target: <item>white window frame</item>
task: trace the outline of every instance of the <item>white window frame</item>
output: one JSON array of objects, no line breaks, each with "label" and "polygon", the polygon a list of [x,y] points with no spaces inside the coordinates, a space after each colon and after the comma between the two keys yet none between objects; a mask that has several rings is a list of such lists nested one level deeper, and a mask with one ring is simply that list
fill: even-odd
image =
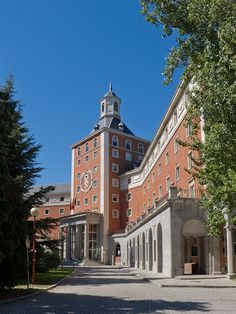
[{"label": "white window frame", "polygon": [[162,166],[160,161],[158,164],[158,175],[160,175],[162,171]]},{"label": "white window frame", "polygon": [[81,162],[81,160],[79,158],[77,161],[77,165],[80,166]]},{"label": "white window frame", "polygon": [[126,200],[128,201],[132,200],[132,193],[130,192],[129,191],[126,195]]},{"label": "white window frame", "polygon": [[81,191],[81,187],[79,186],[77,186],[77,193],[80,193]]},{"label": "white window frame", "polygon": [[193,167],[192,152],[191,150],[187,155],[187,161],[188,169],[191,169]]},{"label": "white window frame", "polygon": [[178,164],[175,169],[176,182],[180,180],[180,165]]},{"label": "white window frame", "polygon": [[132,149],[132,143],[130,139],[126,139],[125,142],[125,149],[129,151],[133,150]]},{"label": "white window frame", "polygon": [[[119,147],[119,142],[118,137],[114,135],[113,137],[112,135],[112,146],[117,147]],[[114,144],[115,143],[117,144]]]},{"label": "white window frame", "polygon": [[[144,145],[142,143],[138,143],[138,153],[143,154],[144,152]],[[140,150],[140,148],[141,148],[141,149]]]},{"label": "white window frame", "polygon": [[158,191],[159,199],[162,195],[162,185],[159,185]]},{"label": "white window frame", "polygon": [[[84,200],[84,205],[86,205],[86,207],[89,203],[88,197],[85,197]],[[87,199],[87,203],[86,201]]]},{"label": "white window frame", "polygon": [[80,200],[77,200],[76,205],[78,207],[80,207],[81,203],[80,205]]},{"label": "white window frame", "polygon": [[98,142],[97,138],[95,138],[93,144],[94,148],[97,148],[98,144]]},{"label": "white window frame", "polygon": [[94,151],[93,154],[93,159],[96,159],[98,155],[98,151]]},{"label": "white window frame", "polygon": [[97,186],[97,180],[93,180],[92,184],[92,188],[96,188]]},{"label": "white window frame", "polygon": [[170,180],[170,176],[167,176],[166,179],[166,191],[168,191],[170,187],[171,183]]},{"label": "white window frame", "polygon": [[[112,202],[115,203],[119,203],[119,195],[117,194],[112,194]],[[116,198],[116,200],[113,199]]]},{"label": "white window frame", "polygon": [[112,149],[112,157],[115,158],[119,158],[119,150],[117,149]]},{"label": "white window frame", "polygon": [[119,179],[115,178],[112,178],[112,187],[119,187]]},{"label": "white window frame", "polygon": [[112,163],[112,172],[118,173],[119,171],[119,165],[115,163]]},{"label": "white window frame", "polygon": [[97,165],[94,165],[92,169],[93,174],[94,173],[97,173],[98,167]]},{"label": "white window frame", "polygon": [[80,145],[77,149],[77,156],[80,156],[81,154],[81,149]]},{"label": "white window frame", "polygon": [[92,198],[92,203],[97,203],[98,200],[97,195],[93,195]]},{"label": "white window frame", "polygon": [[[45,208],[44,211],[44,215],[49,216],[50,214],[50,208]],[[47,212],[49,213],[46,213]]]},{"label": "white window frame", "polygon": [[[65,212],[64,208],[59,208],[59,214],[61,215],[65,214]],[[62,213],[61,211],[62,209]]]},{"label": "white window frame", "polygon": [[168,165],[170,161],[169,151],[168,150],[165,154],[165,165]]},{"label": "white window frame", "polygon": [[130,151],[126,151],[128,152],[125,152],[125,160],[128,161],[132,161],[132,153]]},{"label": "white window frame", "polygon": [[85,163],[89,162],[89,157],[90,156],[86,155],[84,161]]},{"label": "white window frame", "polygon": [[177,153],[179,151],[180,147],[179,148],[180,144],[176,141],[178,141],[178,137],[176,137],[174,143],[174,152]]},{"label": "white window frame", "polygon": [[131,208],[127,208],[126,211],[126,217],[131,217],[132,215],[132,209]]},{"label": "white window frame", "polygon": [[89,152],[89,145],[88,141],[85,145],[85,151],[86,153]]},{"label": "white window frame", "polygon": [[[118,214],[120,214],[119,210],[115,209],[113,209],[112,212],[112,218],[118,219],[120,215]],[[114,214],[115,213],[117,214]]]}]

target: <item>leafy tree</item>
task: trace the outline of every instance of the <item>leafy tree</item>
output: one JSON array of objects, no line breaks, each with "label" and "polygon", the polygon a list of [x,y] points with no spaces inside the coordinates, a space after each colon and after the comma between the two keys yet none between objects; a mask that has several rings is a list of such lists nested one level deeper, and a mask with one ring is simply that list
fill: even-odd
[{"label": "leafy tree", "polygon": [[40,203],[43,196],[47,191],[51,190],[51,187],[41,188],[40,191],[32,195],[29,192],[33,185],[41,170],[35,160],[41,145],[37,145],[33,137],[29,135],[29,131],[22,119],[21,105],[19,101],[14,99],[14,88],[12,76],[10,77],[2,88],[0,88],[0,289],[14,286],[18,275],[22,274],[25,269],[25,239],[27,231],[27,220],[30,208]]},{"label": "leafy tree", "polygon": [[[195,170],[194,174],[202,185],[206,187],[205,193],[202,202],[208,213],[209,234],[218,236],[220,228],[225,222],[222,212],[232,213],[236,206],[236,89],[235,73],[236,69],[236,2],[232,0],[141,0],[142,9],[147,21],[157,26],[162,24],[164,36],[176,36],[176,46],[170,51],[165,70],[165,84],[170,83],[176,68],[180,67],[184,69],[183,82],[188,83],[191,79],[194,87],[190,96],[190,104],[188,108],[187,122],[192,122],[194,131],[190,141],[184,144],[196,150],[199,154],[195,161]],[[199,117],[203,119],[205,138],[203,142],[198,140]]]}]

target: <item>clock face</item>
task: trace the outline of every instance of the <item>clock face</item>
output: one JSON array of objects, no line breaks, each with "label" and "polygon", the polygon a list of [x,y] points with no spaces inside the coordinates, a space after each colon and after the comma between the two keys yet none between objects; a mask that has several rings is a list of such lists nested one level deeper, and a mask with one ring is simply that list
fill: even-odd
[{"label": "clock face", "polygon": [[88,170],[84,172],[81,176],[81,190],[85,193],[86,193],[91,189],[92,185],[92,174],[91,170]]}]

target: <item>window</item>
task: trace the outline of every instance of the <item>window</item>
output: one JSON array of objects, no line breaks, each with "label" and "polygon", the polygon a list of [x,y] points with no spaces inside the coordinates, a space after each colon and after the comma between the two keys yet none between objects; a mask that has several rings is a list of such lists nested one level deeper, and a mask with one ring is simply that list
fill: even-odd
[{"label": "window", "polygon": [[50,209],[45,209],[44,212],[45,215],[49,215],[50,213]]},{"label": "window", "polygon": [[119,165],[112,163],[112,172],[118,172],[119,170]]},{"label": "window", "polygon": [[119,218],[119,210],[113,209],[112,212],[112,218]]},{"label": "window", "polygon": [[116,194],[112,194],[112,202],[118,203],[119,201],[119,196]]},{"label": "window", "polygon": [[95,138],[94,141],[94,148],[98,147],[97,146],[97,138]]},{"label": "window", "polygon": [[115,149],[112,149],[112,157],[115,158],[119,158],[119,151]]},{"label": "window", "polygon": [[102,103],[102,114],[104,111],[104,103]]},{"label": "window", "polygon": [[88,203],[88,198],[84,198],[84,205],[88,205],[89,201]]},{"label": "window", "polygon": [[166,127],[164,133],[164,135],[165,141],[168,137],[168,127]]},{"label": "window", "polygon": [[169,175],[166,179],[166,190],[168,191],[170,187],[170,179]]},{"label": "window", "polygon": [[81,191],[81,190],[80,186],[77,186],[77,192],[80,193]]},{"label": "window", "polygon": [[112,187],[119,187],[119,179],[113,178],[112,179]]},{"label": "window", "polygon": [[77,149],[77,155],[80,156],[81,152],[81,148],[79,146]]},{"label": "window", "polygon": [[89,160],[89,156],[85,156],[85,162],[88,162]]},{"label": "window", "polygon": [[178,138],[176,138],[174,144],[174,151],[176,154],[179,150],[179,145]]},{"label": "window", "polygon": [[81,162],[79,158],[77,161],[77,165],[80,166]]},{"label": "window", "polygon": [[126,216],[128,217],[132,216],[132,209],[130,208],[129,207],[126,211]]},{"label": "window", "polygon": [[145,156],[139,155],[138,156],[138,161],[141,162],[142,162],[142,161],[144,157]]},{"label": "window", "polygon": [[80,200],[77,200],[77,207],[80,207]]},{"label": "window", "polygon": [[162,174],[161,173],[161,163],[159,163],[158,166],[158,175]]},{"label": "window", "polygon": [[93,180],[92,185],[93,188],[97,187],[97,180]]},{"label": "window", "polygon": [[147,205],[149,209],[150,207],[150,198],[148,198],[148,202]]},{"label": "window", "polygon": [[146,188],[147,187],[143,186],[143,195],[147,194],[146,193]]},{"label": "window", "polygon": [[153,204],[155,204],[156,196],[155,197],[155,192],[153,192],[152,201]]},{"label": "window", "polygon": [[174,113],[174,118],[173,116],[174,122],[174,124],[176,124],[178,119],[177,112],[177,110],[175,110]]},{"label": "window", "polygon": [[188,122],[186,129],[187,137],[191,136],[193,131],[192,123],[190,122]]},{"label": "window", "polygon": [[62,202],[66,199],[64,197],[60,197],[60,201]]},{"label": "window", "polygon": [[81,175],[80,173],[77,173],[77,179],[80,179]]},{"label": "window", "polygon": [[165,161],[166,165],[168,165],[170,160],[169,156],[169,152],[166,152],[165,157]]},{"label": "window", "polygon": [[132,153],[130,152],[125,152],[125,160],[130,161],[132,161]]},{"label": "window", "polygon": [[130,192],[128,193],[127,194],[127,201],[131,200],[132,198],[132,193]]},{"label": "window", "polygon": [[176,180],[177,182],[180,178],[180,166],[178,166],[180,165],[176,166],[176,172],[175,170],[176,174]]},{"label": "window", "polygon": [[113,136],[112,139],[112,144],[113,146],[118,147],[118,142],[119,144],[118,140],[118,137],[117,136]]},{"label": "window", "polygon": [[86,143],[85,148],[85,152],[88,152],[89,150],[89,145],[90,144]]},{"label": "window", "polygon": [[192,168],[193,164],[193,158],[192,160],[193,156],[192,158],[192,152],[189,152],[187,156],[187,159],[188,169]]},{"label": "window", "polygon": [[127,182],[129,183],[127,184],[131,184],[131,178],[128,178]]},{"label": "window", "polygon": [[150,180],[148,178],[147,183],[147,190],[151,189],[150,188]]},{"label": "window", "polygon": [[118,103],[116,101],[114,104],[114,111],[117,112],[118,112]]},{"label": "window", "polygon": [[153,172],[152,175],[152,183],[156,182],[155,181],[155,172]]},{"label": "window", "polygon": [[127,150],[131,150],[131,141],[127,139],[126,141],[125,139],[125,149]]},{"label": "window", "polygon": [[162,186],[160,184],[159,189],[159,197],[163,196],[162,195]]},{"label": "window", "polygon": [[98,151],[94,151],[93,153],[93,157],[94,159],[97,158],[98,153],[96,152]]},{"label": "window", "polygon": [[195,196],[195,192],[194,183],[191,183],[189,186],[189,193],[191,198],[194,198]]},{"label": "window", "polygon": [[139,153],[143,154],[144,152],[144,147],[142,143],[139,143],[138,146],[138,153]]},{"label": "window", "polygon": [[95,164],[95,166],[93,166],[92,171],[93,173],[97,173],[98,168]]},{"label": "window", "polygon": [[97,196],[95,195],[92,196],[92,201],[93,203],[97,203]]},{"label": "window", "polygon": [[64,208],[59,208],[59,214],[64,214]]}]

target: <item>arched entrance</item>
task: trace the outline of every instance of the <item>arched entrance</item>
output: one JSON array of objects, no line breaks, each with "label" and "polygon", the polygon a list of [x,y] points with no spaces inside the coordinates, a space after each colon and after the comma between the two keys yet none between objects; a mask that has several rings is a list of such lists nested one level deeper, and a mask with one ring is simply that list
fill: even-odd
[{"label": "arched entrance", "polygon": [[163,251],[162,234],[162,227],[160,223],[158,224],[157,233],[157,260],[158,264],[157,267],[158,273],[162,273],[163,271]]},{"label": "arched entrance", "polygon": [[121,263],[121,250],[120,243],[116,243],[115,252],[115,265],[120,265]]},{"label": "arched entrance", "polygon": [[183,250],[184,272],[186,274],[201,274],[205,273],[205,263],[204,244],[204,240],[206,233],[206,229],[204,225],[200,220],[196,219],[192,219],[188,221],[183,225],[182,235],[183,237]]},{"label": "arched entrance", "polygon": [[149,271],[152,271],[153,269],[153,242],[152,231],[150,227],[149,232]]},{"label": "arched entrance", "polygon": [[145,235],[143,231],[142,238],[142,269],[145,269]]}]

